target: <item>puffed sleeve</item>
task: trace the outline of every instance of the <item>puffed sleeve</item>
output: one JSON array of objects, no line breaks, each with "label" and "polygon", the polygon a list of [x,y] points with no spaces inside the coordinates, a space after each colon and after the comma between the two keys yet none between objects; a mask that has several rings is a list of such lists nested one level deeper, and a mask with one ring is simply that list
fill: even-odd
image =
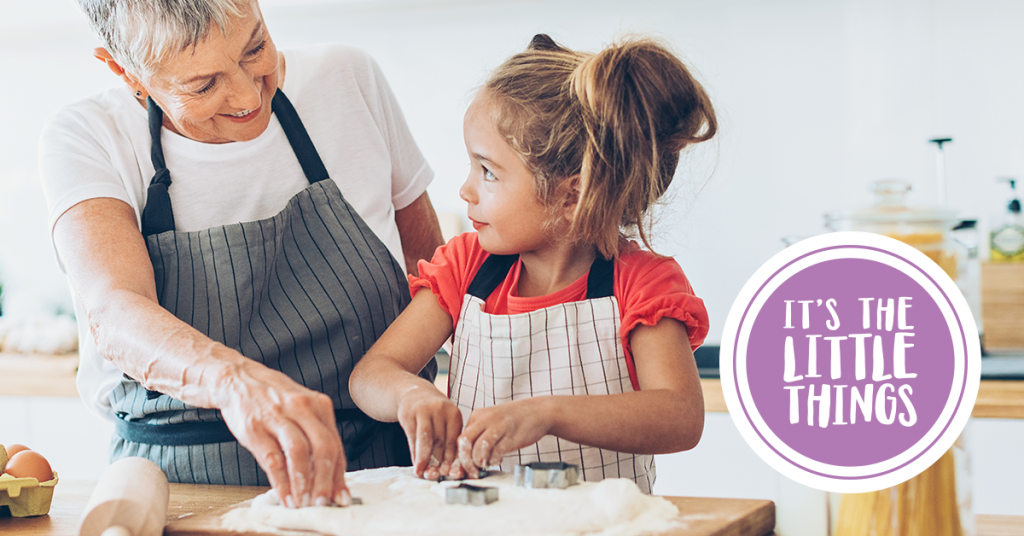
[{"label": "puffed sleeve", "polygon": [[703,342],[709,331],[709,319],[703,300],[697,297],[678,263],[673,258],[661,257],[647,251],[635,250],[621,256],[616,266],[615,294],[619,299],[622,317],[620,335],[624,346],[630,354],[629,334],[638,324],[655,325],[661,318],[668,317],[681,321],[686,326],[691,349],[696,350]]},{"label": "puffed sleeve", "polygon": [[419,277],[409,275],[410,292],[413,296],[422,288],[427,288],[436,296],[441,306],[453,318],[453,326],[457,325],[463,298],[474,275],[488,255],[479,244],[476,233],[471,232],[456,236],[446,244],[438,247],[430,261],[422,260],[418,261]]}]

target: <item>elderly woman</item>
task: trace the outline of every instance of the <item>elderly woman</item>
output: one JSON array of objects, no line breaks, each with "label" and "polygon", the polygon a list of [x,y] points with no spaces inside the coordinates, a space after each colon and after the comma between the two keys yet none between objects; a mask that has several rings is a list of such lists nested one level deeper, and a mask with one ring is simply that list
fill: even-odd
[{"label": "elderly woman", "polygon": [[50,208],[54,245],[74,292],[82,342],[78,388],[87,405],[116,423],[112,457],[143,456],[159,464],[173,482],[272,486],[289,506],[350,502],[343,472],[354,469],[409,463],[408,444],[398,424],[377,423],[357,410],[347,391],[350,370],[410,299],[404,273],[441,243],[440,229],[425,190],[432,176],[376,63],[363,52],[338,45],[278,51],[255,0],[78,0],[104,45],[94,53],[124,84],[59,110],[49,121],[41,141],[41,170]]}]

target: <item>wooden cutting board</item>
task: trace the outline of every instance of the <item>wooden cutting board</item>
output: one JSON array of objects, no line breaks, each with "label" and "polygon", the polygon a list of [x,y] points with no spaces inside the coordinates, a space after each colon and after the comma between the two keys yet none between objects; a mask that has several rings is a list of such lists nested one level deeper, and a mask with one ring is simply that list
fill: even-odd
[{"label": "wooden cutting board", "polygon": [[[665,536],[764,536],[772,533],[775,522],[775,507],[772,501],[762,500],[674,497],[665,497],[678,507],[681,513],[680,519],[686,527],[665,534]],[[251,501],[248,500],[231,506],[208,512],[170,520],[164,531],[164,536],[224,536],[241,534],[229,532],[221,528],[220,517],[232,509],[248,507]],[[245,533],[282,535],[309,534],[284,531],[276,531],[268,533]],[[261,488],[246,488],[256,490]]]}]

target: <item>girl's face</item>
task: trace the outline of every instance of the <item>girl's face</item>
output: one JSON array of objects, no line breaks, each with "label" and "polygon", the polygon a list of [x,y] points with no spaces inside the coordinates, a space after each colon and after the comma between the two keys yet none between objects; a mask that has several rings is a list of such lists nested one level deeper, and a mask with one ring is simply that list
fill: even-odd
[{"label": "girl's face", "polygon": [[490,253],[504,255],[534,252],[552,244],[551,213],[541,204],[536,195],[534,176],[497,131],[491,113],[491,98],[486,90],[480,92],[469,107],[464,120],[464,137],[471,164],[469,176],[460,189],[460,197],[468,203],[468,216],[477,232],[481,246]]},{"label": "girl's face", "polygon": [[253,140],[264,132],[271,119],[271,100],[278,86],[279,55],[264,24],[256,3],[252,2],[252,11],[242,17],[228,20],[226,32],[214,27],[208,36],[193,49],[186,49],[162,64],[148,82],[146,90],[163,110],[165,126],[193,140],[209,143],[222,143]]}]

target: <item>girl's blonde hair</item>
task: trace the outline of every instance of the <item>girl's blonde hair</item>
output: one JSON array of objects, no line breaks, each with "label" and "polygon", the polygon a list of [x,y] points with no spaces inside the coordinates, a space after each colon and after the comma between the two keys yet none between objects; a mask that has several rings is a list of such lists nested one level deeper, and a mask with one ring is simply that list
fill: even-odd
[{"label": "girl's blonde hair", "polygon": [[538,196],[546,206],[563,202],[552,196],[565,180],[578,177],[579,196],[569,231],[574,240],[594,244],[604,258],[616,258],[623,230],[635,228],[649,250],[649,225],[643,216],[670,186],[683,148],[713,138],[718,126],[709,97],[684,64],[663,45],[651,38],[628,38],[593,55],[563,48],[545,34],[535,36],[527,50],[508,59],[491,74],[484,86],[494,104],[492,111],[498,131],[536,177]]}]

